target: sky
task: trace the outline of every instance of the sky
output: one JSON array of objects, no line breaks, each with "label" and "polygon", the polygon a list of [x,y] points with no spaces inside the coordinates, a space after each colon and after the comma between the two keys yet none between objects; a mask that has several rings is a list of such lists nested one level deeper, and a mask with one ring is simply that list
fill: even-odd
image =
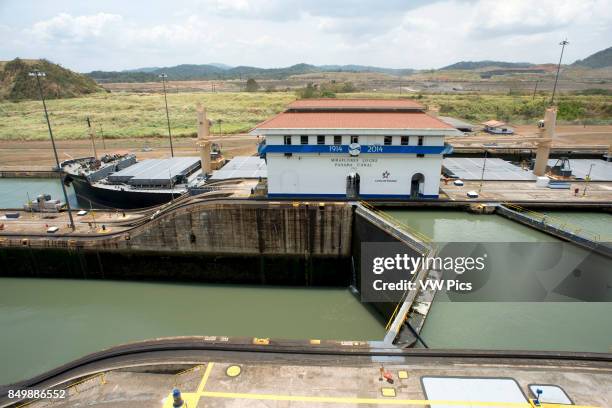
[{"label": "sky", "polygon": [[234,66],[282,67],[304,62],[317,65],[332,64],[357,64],[397,68],[436,69],[463,60],[495,60],[539,63],[558,62],[560,49],[559,42],[565,38],[570,41],[563,60],[569,63],[612,45],[612,0],[230,0],[153,0],[141,1],[119,0],[0,0],[0,61],[16,58],[45,58],[77,71],[133,69],[143,67],[185,64],[223,63]]}]

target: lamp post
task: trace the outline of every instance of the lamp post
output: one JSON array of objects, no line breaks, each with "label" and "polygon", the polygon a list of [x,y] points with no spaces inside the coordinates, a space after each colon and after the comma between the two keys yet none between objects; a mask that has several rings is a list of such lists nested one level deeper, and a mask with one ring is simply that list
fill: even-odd
[{"label": "lamp post", "polygon": [[168,75],[164,73],[162,73],[157,76],[162,79],[163,89],[164,95],[165,105],[167,120],[168,133],[169,137],[170,147],[171,153],[171,157],[175,157],[174,156],[171,131],[168,108],[166,90],[166,82]]},{"label": "lamp post", "polygon": [[589,171],[585,178],[585,184],[583,192],[583,196],[585,196],[587,191],[588,183],[590,182],[591,178],[591,172],[594,165],[594,163],[590,165]]},{"label": "lamp post", "polygon": [[478,192],[480,194],[482,190],[484,181],[485,170],[486,168],[487,151],[485,148],[484,153],[484,157],[482,170],[480,184]]},{"label": "lamp post", "polygon": [[27,75],[37,78],[36,79],[38,88],[44,110],[46,120],[54,154],[56,163],[57,170],[59,175],[60,181],[67,208],[69,217],[70,226],[74,232],[75,226],[67,193],[64,182],[63,171],[60,165],[56,147],[48,114],[40,80],[41,77],[45,77],[46,73],[36,70],[34,70]]},{"label": "lamp post", "polygon": [[562,47],[561,53],[557,69],[554,85],[552,93],[550,105],[552,106],[554,103],[554,98],[556,90],[558,80],[560,71],[560,67],[564,51],[565,46],[569,44],[569,41],[567,41],[567,38],[559,43]]}]

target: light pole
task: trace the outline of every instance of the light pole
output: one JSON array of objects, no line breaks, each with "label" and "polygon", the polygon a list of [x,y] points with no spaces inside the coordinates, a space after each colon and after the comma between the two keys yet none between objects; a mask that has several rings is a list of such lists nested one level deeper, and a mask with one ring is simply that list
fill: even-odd
[{"label": "light pole", "polygon": [[540,81],[541,80],[536,80],[533,94],[532,98],[532,102],[535,98],[538,86],[538,84]]},{"label": "light pole", "polygon": [[591,176],[592,167],[593,169],[594,164],[591,164],[589,170],[589,171],[585,178],[585,184],[583,192],[583,196],[585,196],[587,191],[588,183],[589,183],[591,179],[590,174]]},{"label": "light pole", "polygon": [[554,84],[550,105],[552,106],[554,103],[554,98],[556,90],[559,75],[560,71],[560,67],[564,51],[565,46],[569,44],[569,41],[567,41],[567,38],[559,43],[562,47],[561,53],[558,65]]},{"label": "light pole", "polygon": [[57,170],[59,174],[60,182],[68,211],[70,226],[74,232],[75,226],[67,193],[64,182],[63,171],[60,165],[56,147],[48,114],[40,80],[41,77],[45,77],[46,73],[36,70],[29,73],[28,75],[36,78],[37,84],[39,91],[44,110],[45,116],[47,122],[49,134],[51,139],[52,145],[56,163]]},{"label": "light pole", "polygon": [[478,192],[480,194],[482,190],[484,181],[485,170],[486,168],[487,151],[485,148],[484,153],[484,157],[482,171],[479,189]]},{"label": "light pole", "polygon": [[164,96],[167,121],[169,140],[170,143],[171,157],[174,157],[172,139],[168,108],[166,90],[166,82],[168,75],[164,73],[158,75],[162,80]]}]

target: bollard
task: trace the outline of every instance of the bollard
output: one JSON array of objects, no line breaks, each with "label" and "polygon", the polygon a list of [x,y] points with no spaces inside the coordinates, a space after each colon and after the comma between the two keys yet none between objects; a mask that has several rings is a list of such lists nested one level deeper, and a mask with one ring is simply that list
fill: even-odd
[{"label": "bollard", "polygon": [[172,392],[173,400],[173,407],[181,407],[186,406],[186,405],[182,399],[180,390],[178,388],[174,388]]},{"label": "bollard", "polygon": [[541,394],[544,392],[540,389],[536,389],[536,393],[537,395],[535,401],[534,399],[534,403],[536,406],[540,406],[541,404],[540,400]]}]

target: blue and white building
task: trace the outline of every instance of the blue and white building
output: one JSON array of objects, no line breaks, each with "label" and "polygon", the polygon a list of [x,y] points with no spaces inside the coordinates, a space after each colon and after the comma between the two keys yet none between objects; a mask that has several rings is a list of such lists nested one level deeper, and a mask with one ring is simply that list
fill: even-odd
[{"label": "blue and white building", "polygon": [[260,137],[259,155],[267,161],[268,193],[269,198],[408,199],[438,199],[443,154],[451,153],[452,147],[444,143],[445,137],[461,134],[449,124],[425,113],[423,106],[411,100],[337,99],[309,99],[295,101],[283,112],[256,126],[250,133]]}]

